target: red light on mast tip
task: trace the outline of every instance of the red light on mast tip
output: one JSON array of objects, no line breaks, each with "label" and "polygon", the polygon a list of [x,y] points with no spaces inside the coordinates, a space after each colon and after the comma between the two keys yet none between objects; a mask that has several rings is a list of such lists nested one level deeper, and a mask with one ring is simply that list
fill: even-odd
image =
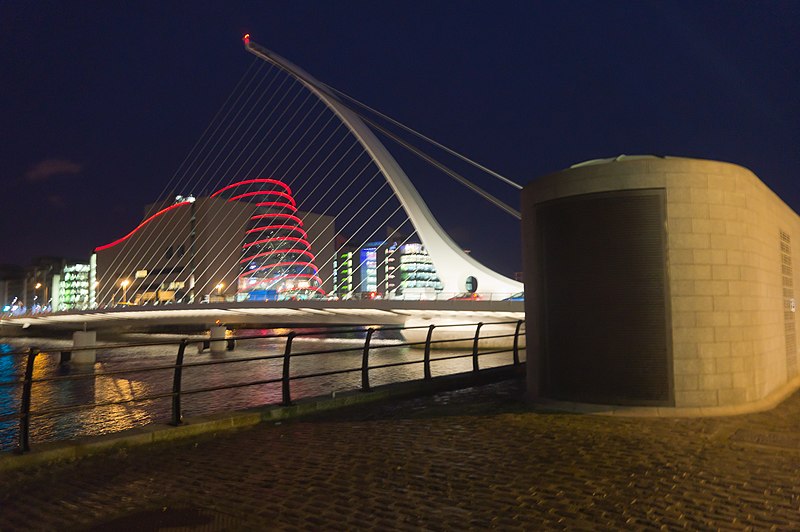
[{"label": "red light on mast tip", "polygon": [[244,35],[243,40],[246,46],[247,45],[248,45],[250,41],[250,34],[248,33]]}]

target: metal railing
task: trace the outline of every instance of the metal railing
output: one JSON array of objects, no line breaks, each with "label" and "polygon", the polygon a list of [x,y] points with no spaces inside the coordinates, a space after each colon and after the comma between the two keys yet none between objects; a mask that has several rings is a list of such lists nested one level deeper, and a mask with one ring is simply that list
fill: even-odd
[{"label": "metal railing", "polygon": [[[14,452],[23,453],[30,450],[31,420],[36,417],[59,415],[102,407],[171,398],[170,424],[176,426],[183,423],[181,405],[182,398],[189,395],[246,387],[281,383],[281,406],[292,405],[291,381],[360,372],[361,376],[360,391],[370,392],[370,371],[416,364],[423,364],[422,380],[432,380],[431,363],[471,357],[473,374],[480,371],[479,357],[507,353],[512,355],[511,365],[520,365],[519,337],[524,320],[500,322],[453,324],[406,327],[393,326],[311,331],[253,335],[224,339],[183,339],[178,342],[149,342],[100,345],[69,349],[72,352],[90,350],[106,351],[131,347],[178,346],[174,364],[162,364],[88,373],[34,378],[34,364],[41,351],[33,346],[24,353],[5,353],[0,356],[22,356],[26,357],[23,379],[0,382],[0,387],[22,386],[18,413],[0,415],[0,423],[18,418],[18,441]],[[39,410],[32,409],[31,400],[34,385],[90,379],[126,374],[172,370],[172,391],[110,401],[92,402]],[[281,376],[230,384],[183,389],[183,374],[185,369],[209,366],[217,366],[278,359],[281,361]],[[214,342],[228,342],[227,348],[232,350],[234,342],[258,339],[276,339],[285,338],[283,354],[243,357],[193,362],[184,362],[187,346],[198,345],[201,349],[208,347]],[[360,366],[291,376],[291,360],[300,357],[327,355],[354,351],[362,353]],[[365,333],[363,346],[325,349],[300,352],[293,352],[293,342],[296,338],[351,333]],[[370,354],[377,350],[400,347],[423,347],[423,360],[409,360],[370,365]],[[372,341],[375,332],[408,331],[414,329],[427,329],[425,341],[392,343],[387,345],[376,345]],[[432,347],[471,341],[472,349],[465,352],[435,357],[430,356]],[[475,333],[468,336],[433,339],[434,330],[475,326]],[[481,340],[511,339],[511,348],[480,349]],[[483,326],[514,325],[514,332],[481,336]]]}]

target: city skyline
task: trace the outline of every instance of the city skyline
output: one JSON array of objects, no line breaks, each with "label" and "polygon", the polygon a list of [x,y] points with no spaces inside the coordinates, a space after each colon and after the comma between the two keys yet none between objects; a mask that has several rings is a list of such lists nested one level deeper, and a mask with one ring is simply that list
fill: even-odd
[{"label": "city skyline", "polygon": [[[796,55],[798,6],[788,2],[757,6],[737,2],[612,4],[594,3],[503,5],[499,8],[473,3],[425,5],[417,3],[352,4],[345,7],[310,4],[253,6],[204,4],[188,13],[176,6],[145,5],[138,10],[50,3],[2,6],[3,69],[14,82],[2,85],[3,142],[0,151],[8,212],[3,221],[0,263],[27,264],[34,255],[78,257],[132,229],[142,218],[142,206],[158,200],[163,188],[252,59],[241,48],[240,35],[247,33],[332,85],[523,184],[583,160],[627,154],[651,153],[722,160],[748,167],[795,211],[800,210],[800,191],[792,177],[798,165],[800,64]],[[490,222],[476,225],[463,218],[464,207],[431,205],[444,227],[461,244],[506,274],[519,270],[519,234],[517,222],[456,188],[467,209],[486,209]],[[427,175],[421,170],[416,183],[426,200]],[[519,202],[512,191],[500,190],[506,202]],[[486,238],[500,232],[508,238]]]}]

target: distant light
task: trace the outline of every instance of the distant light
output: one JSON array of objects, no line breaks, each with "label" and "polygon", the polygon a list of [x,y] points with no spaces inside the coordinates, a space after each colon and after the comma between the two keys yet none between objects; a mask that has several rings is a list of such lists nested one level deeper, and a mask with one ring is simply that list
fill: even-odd
[{"label": "distant light", "polygon": [[250,34],[248,33],[244,35],[243,40],[246,46],[247,45],[248,45],[250,41]]},{"label": "distant light", "polygon": [[190,203],[194,203],[196,199],[193,195],[190,195],[186,197],[185,200],[186,201]]}]

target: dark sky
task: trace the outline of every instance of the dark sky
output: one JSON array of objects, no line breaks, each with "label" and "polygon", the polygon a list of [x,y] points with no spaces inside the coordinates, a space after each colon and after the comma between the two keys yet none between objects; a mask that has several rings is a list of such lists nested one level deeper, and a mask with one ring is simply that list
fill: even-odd
[{"label": "dark sky", "polygon": [[[730,161],[750,168],[796,211],[800,209],[800,2],[673,2],[556,2],[374,1],[322,2],[1,2],[0,7],[0,168],[3,213],[0,229],[0,263],[27,264],[34,255],[88,256],[92,248],[120,237],[139,223],[144,203],[154,201],[252,60],[239,41],[244,32],[323,80],[521,183],[584,160],[626,154],[676,155]],[[483,249],[506,274],[519,268],[518,236],[511,221],[508,239]],[[446,228],[465,236],[478,255],[487,227],[475,231],[458,220],[464,211],[442,212]]]}]

